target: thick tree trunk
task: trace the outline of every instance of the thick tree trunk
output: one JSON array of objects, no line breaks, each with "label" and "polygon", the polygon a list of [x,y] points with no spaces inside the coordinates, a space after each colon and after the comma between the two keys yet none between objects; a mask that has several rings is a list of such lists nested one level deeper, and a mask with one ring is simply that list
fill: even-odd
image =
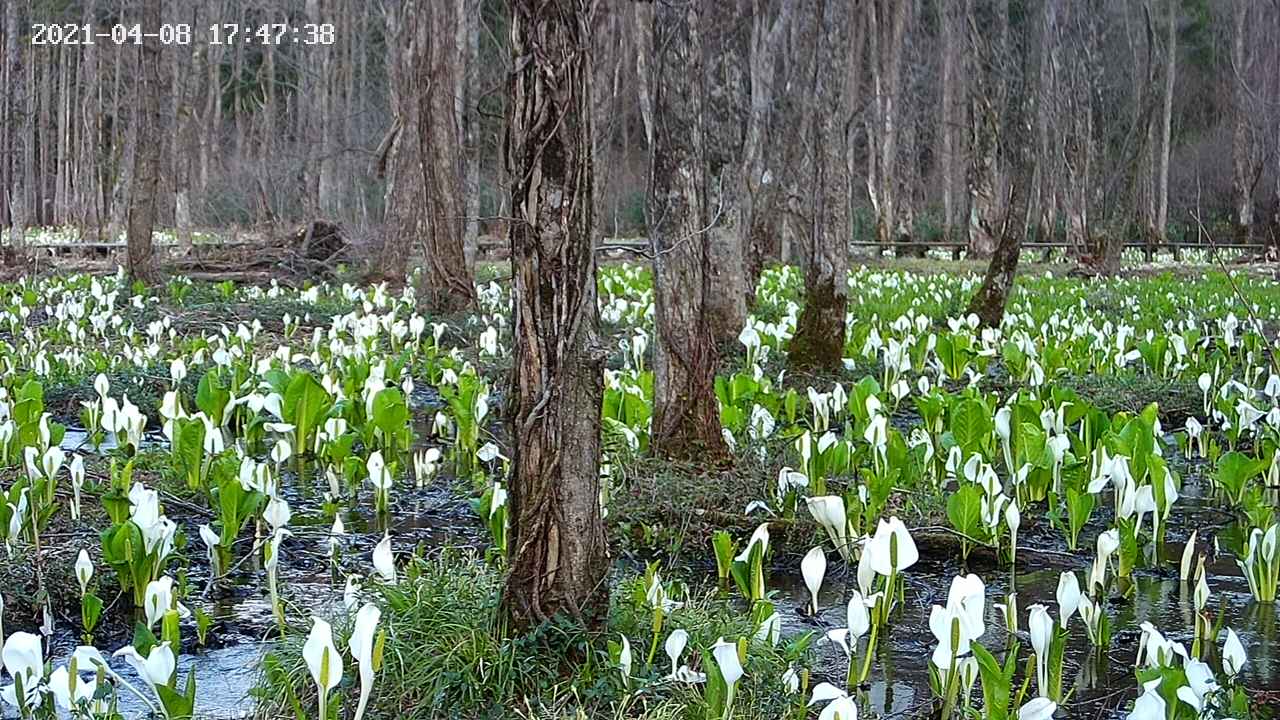
[{"label": "thick tree trunk", "polygon": [[[1031,151],[1035,140],[1029,124],[1029,100],[1038,93],[1043,97],[1045,88],[1030,80],[1027,74],[1011,67],[1004,81],[1006,90],[1011,89],[1006,107],[1008,115],[1000,159],[1009,172],[1009,197],[1003,208],[1003,214],[993,226],[998,240],[982,284],[971,300],[967,312],[977,315],[983,326],[998,328],[1002,322],[1005,308],[1013,287],[1023,244],[1029,225],[1027,218],[1034,193],[1038,164],[1047,161]],[[1024,42],[1029,32],[1028,23],[1021,27]],[[1037,74],[1037,81],[1045,82],[1044,75]]]},{"label": "thick tree trunk", "polygon": [[393,120],[384,143],[384,155],[376,160],[378,170],[385,172],[387,179],[384,198],[384,236],[373,273],[379,278],[397,284],[403,282],[409,269],[409,260],[414,248],[427,233],[424,203],[425,191],[425,175],[416,135],[420,126],[420,83],[423,79],[423,57],[429,29],[416,2],[408,2],[403,5],[390,4],[385,7],[387,46],[388,89]]},{"label": "thick tree trunk", "polygon": [[378,261],[380,277],[398,282],[405,277],[414,247],[422,247],[424,256],[421,299],[430,309],[448,312],[468,307],[475,302],[473,275],[464,244],[466,213],[463,197],[463,158],[454,97],[458,67],[454,38],[455,4],[413,1],[387,10],[388,31],[403,41],[390,44],[389,59],[392,104],[395,118],[390,134],[387,162],[390,172],[386,200],[387,231]]},{"label": "thick tree trunk", "polygon": [[592,626],[603,621],[608,609],[607,548],[599,501],[599,466],[604,350],[597,335],[596,278],[593,247],[590,71],[591,0],[513,0],[511,24],[513,71],[510,82],[508,136],[513,215],[510,234],[514,286],[513,461],[510,492],[509,567],[502,604],[515,626],[527,628],[562,613]]},{"label": "thick tree trunk", "polygon": [[651,167],[648,200],[648,224],[653,252],[656,334],[654,411],[651,434],[651,450],[659,456],[717,461],[728,453],[721,432],[718,402],[713,389],[718,356],[708,317],[708,299],[712,289],[710,270],[712,238],[707,205],[703,66],[697,2],[657,3],[653,19],[654,76],[640,81],[648,84],[653,103],[654,138],[651,147]]},{"label": "thick tree trunk", "polygon": [[703,90],[707,110],[702,119],[702,152],[707,192],[705,206],[709,258],[707,264],[709,291],[706,296],[704,311],[708,328],[717,347],[734,346],[747,318],[746,250],[740,226],[741,186],[740,181],[743,135],[750,104],[747,70],[750,62],[750,51],[740,32],[734,32],[736,3],[711,4],[699,3],[703,26],[698,29],[699,47],[704,67]]},{"label": "thick tree trunk", "polygon": [[457,85],[461,68],[454,43],[448,41],[456,36],[459,22],[456,5],[430,2],[431,21],[428,78],[422,86],[426,91],[426,106],[419,116],[419,156],[426,159],[429,218],[423,279],[426,303],[432,310],[455,311],[470,306],[475,300],[472,266],[465,246],[466,208],[464,201],[464,161],[461,129],[456,123],[458,116],[453,92]]},{"label": "thick tree trunk", "polygon": [[737,226],[739,241],[745,253],[745,277],[744,288],[747,304],[754,304],[756,287],[764,267],[769,223],[776,181],[766,164],[769,122],[775,95],[775,75],[787,29],[796,5],[796,0],[781,0],[777,13],[772,19],[768,18],[763,0],[754,0],[752,7],[752,21],[748,59],[750,90],[749,108],[741,155],[740,176],[739,220]]},{"label": "thick tree trunk", "polygon": [[788,362],[795,368],[833,372],[842,371],[847,300],[850,176],[847,172],[848,128],[852,121],[855,76],[852,70],[860,51],[850,27],[851,19],[847,4],[839,1],[818,0],[815,16],[812,76],[804,107],[809,121],[813,124],[811,150],[812,185],[811,224],[804,263],[805,297],[797,328],[788,348]]},{"label": "thick tree trunk", "polygon": [[[129,193],[127,225],[127,270],[130,278],[148,285],[155,284],[159,279],[152,234],[156,224],[162,150],[161,95],[164,91],[161,47],[158,39],[147,38],[137,47],[136,104],[133,128],[134,136],[134,171]],[[161,20],[161,0],[145,0],[143,7],[143,26],[159,27]]]},{"label": "thick tree trunk", "polygon": [[1097,109],[1094,104],[1099,46],[1098,17],[1102,9],[1100,0],[1091,0],[1075,8],[1075,15],[1066,21],[1080,27],[1080,35],[1075,46],[1067,54],[1069,64],[1067,87],[1062,95],[1063,111],[1057,114],[1064,124],[1062,153],[1066,179],[1062,191],[1066,238],[1069,250],[1084,260],[1095,245],[1091,211],[1091,199],[1096,176],[1095,166],[1098,155],[1095,139]]},{"label": "thick tree trunk", "polygon": [[991,257],[1000,236],[998,227],[1007,209],[1001,182],[999,160],[1005,108],[1007,103],[1007,86],[1003,76],[1008,70],[1008,0],[969,0],[967,16],[970,86],[969,98],[970,160],[966,175],[969,198],[968,249],[970,257]]}]

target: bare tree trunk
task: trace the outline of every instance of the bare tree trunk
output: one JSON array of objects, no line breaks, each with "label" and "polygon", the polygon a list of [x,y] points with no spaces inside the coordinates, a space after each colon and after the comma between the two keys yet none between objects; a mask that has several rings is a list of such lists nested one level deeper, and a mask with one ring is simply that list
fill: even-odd
[{"label": "bare tree trunk", "polygon": [[4,122],[7,154],[1,158],[7,173],[4,189],[5,199],[8,210],[9,246],[16,249],[24,244],[24,231],[28,215],[27,189],[29,176],[34,170],[27,161],[27,147],[31,144],[29,104],[27,100],[27,89],[20,55],[18,2],[7,2],[5,10],[5,64],[6,86],[5,95],[6,111],[2,118]]},{"label": "bare tree trunk", "polygon": [[[1062,92],[1058,82],[1059,53],[1058,32],[1058,12],[1054,0],[1045,0],[1040,21],[1040,43],[1038,63],[1038,85],[1036,95],[1036,154],[1033,204],[1036,238],[1040,242],[1052,242],[1058,214],[1058,183],[1061,170],[1060,153],[1054,140],[1056,128],[1051,119]],[[1045,249],[1046,258],[1050,252]]]},{"label": "bare tree trunk", "polygon": [[1232,44],[1231,48],[1232,74],[1232,191],[1234,203],[1233,219],[1237,236],[1240,241],[1246,242],[1252,239],[1254,221],[1253,188],[1255,168],[1255,153],[1251,136],[1249,119],[1250,115],[1246,44],[1246,38],[1251,0],[1232,0]]},{"label": "bare tree trunk", "polygon": [[429,76],[424,86],[426,90],[425,107],[419,115],[419,156],[425,159],[424,169],[428,174],[426,184],[429,213],[426,254],[423,280],[428,307],[436,310],[455,311],[472,305],[475,300],[472,266],[465,245],[466,212],[464,201],[464,163],[461,130],[456,124],[457,114],[454,93],[461,70],[455,44],[447,40],[456,37],[459,20],[456,4],[430,2]]},{"label": "bare tree trunk", "polygon": [[648,80],[653,74],[651,59],[654,51],[653,22],[654,7],[651,3],[635,2],[634,7],[636,26],[637,48],[636,56],[638,83],[638,94],[641,116],[645,131],[646,147],[651,147],[654,141],[654,131],[653,102]]},{"label": "bare tree trunk", "polygon": [[[1002,136],[999,161],[1009,170],[1010,193],[1007,202],[1002,204],[1002,214],[992,227],[998,240],[982,284],[971,299],[967,312],[977,315],[983,326],[1000,328],[1009,296],[1013,288],[1024,239],[1029,227],[1027,219],[1038,173],[1035,166],[1045,160],[1032,152],[1033,137],[1028,124],[1028,107],[1031,98],[1038,94],[1043,97],[1045,88],[1035,86],[1019,63],[1006,63],[1002,65],[1004,90],[1008,92],[1006,132]],[[1022,23],[1021,33],[1024,40],[1029,31],[1030,23]],[[1039,72],[1036,77],[1043,83],[1044,75]]]},{"label": "bare tree trunk", "polygon": [[777,13],[770,21],[764,0],[753,0],[751,35],[748,56],[750,88],[750,103],[741,155],[739,211],[740,215],[737,227],[746,258],[745,267],[745,289],[747,304],[754,303],[756,287],[763,269],[767,245],[770,241],[770,217],[777,180],[766,164],[769,122],[775,94],[775,75],[787,29],[796,6],[796,0],[781,0]]},{"label": "bare tree trunk", "polygon": [[478,110],[480,74],[477,66],[478,60],[480,13],[480,0],[458,0],[458,23],[457,42],[459,57],[457,64],[458,88],[456,92],[458,106],[457,123],[460,134],[464,178],[462,188],[464,196],[465,216],[463,243],[466,267],[473,268],[478,246],[481,195],[480,172],[481,160]]},{"label": "bare tree trunk", "polygon": [[942,75],[941,106],[938,114],[941,151],[941,164],[943,207],[943,224],[942,233],[944,241],[951,242],[956,221],[954,193],[955,181],[956,131],[957,122],[955,116],[957,75],[956,71],[957,59],[960,54],[959,43],[956,36],[955,2],[939,3],[938,11],[942,42],[943,64]]},{"label": "bare tree trunk", "polygon": [[1161,124],[1161,134],[1159,156],[1159,174],[1157,192],[1156,230],[1158,242],[1163,244],[1168,242],[1169,179],[1171,148],[1171,135],[1177,59],[1177,33],[1179,9],[1179,0],[1169,0],[1167,7],[1166,59],[1164,65],[1165,79]]},{"label": "bare tree trunk", "polygon": [[429,27],[417,2],[411,2],[384,5],[387,39],[387,55],[388,87],[393,123],[383,143],[382,155],[375,159],[376,169],[387,176],[384,199],[384,227],[382,243],[376,262],[375,275],[394,284],[403,282],[409,269],[409,260],[414,248],[427,233],[424,203],[425,179],[416,136],[420,125],[420,97],[425,49]]},{"label": "bare tree trunk", "polygon": [[513,213],[510,234],[514,285],[513,458],[510,493],[509,549],[511,558],[502,603],[516,627],[529,627],[562,613],[590,625],[602,623],[608,611],[607,548],[599,501],[599,467],[604,350],[597,335],[596,279],[593,243],[589,32],[593,3],[588,0],[512,0],[511,47],[514,69],[510,82],[508,139]]},{"label": "bare tree trunk", "polygon": [[[915,12],[915,0],[874,0],[868,3],[868,35],[870,39],[873,97],[873,130],[868,136],[874,149],[868,181],[871,201],[876,214],[876,237],[881,247],[888,247],[903,235],[905,223],[899,206],[907,201],[901,197],[901,182],[898,176],[898,141],[901,125],[905,122],[901,80],[903,51],[907,26]],[[906,228],[906,235],[910,236],[910,228]]]},{"label": "bare tree trunk", "polygon": [[703,25],[698,31],[703,67],[704,107],[720,109],[715,112],[705,112],[702,117],[703,161],[705,168],[707,245],[708,255],[707,268],[709,288],[703,310],[713,341],[718,346],[734,345],[745,323],[747,314],[746,250],[740,226],[742,133],[747,120],[739,109],[747,109],[750,103],[747,75],[750,51],[738,32],[732,32],[736,3],[710,5],[703,3],[701,9]]},{"label": "bare tree trunk", "polygon": [[813,123],[811,150],[812,185],[811,224],[804,263],[805,297],[797,328],[788,348],[788,360],[793,367],[833,372],[842,370],[848,285],[848,259],[850,175],[846,172],[849,134],[854,107],[853,97],[856,84],[854,65],[860,52],[860,45],[852,41],[850,5],[839,0],[818,0],[814,17],[812,78],[806,100],[802,107],[809,122]]},{"label": "bare tree trunk", "polygon": [[[164,91],[161,47],[158,39],[146,38],[137,50],[136,93],[137,101],[133,127],[135,148],[133,181],[129,193],[127,249],[127,268],[130,278],[148,285],[155,284],[159,279],[152,234],[156,223],[162,149],[161,95]],[[162,0],[146,0],[142,3],[144,26],[160,27]]]},{"label": "bare tree trunk", "polygon": [[388,34],[399,39],[389,45],[389,64],[394,121],[388,136],[387,163],[390,174],[386,198],[387,231],[379,258],[379,276],[396,281],[404,279],[415,244],[423,247],[423,303],[434,310],[454,311],[470,306],[475,300],[472,268],[463,245],[466,220],[463,199],[463,163],[455,102],[457,59],[455,38],[455,4],[413,1],[387,9]]},{"label": "bare tree trunk", "polygon": [[[990,257],[1000,236],[998,229],[1006,210],[1000,179],[999,157],[1004,113],[1007,102],[1007,87],[1002,75],[1008,70],[1008,0],[968,0],[967,25],[969,44],[970,90],[969,95],[970,159],[966,179],[970,203],[968,230],[970,257]],[[990,26],[995,28],[995,40],[988,40]]]},{"label": "bare tree trunk", "polygon": [[711,285],[707,174],[705,150],[704,81],[698,2],[670,2],[656,4],[653,18],[654,76],[640,79],[652,92],[654,130],[648,203],[648,222],[653,253],[656,333],[654,410],[651,435],[651,450],[659,456],[717,461],[727,456],[719,419],[719,407],[714,391],[717,352],[707,313]]},{"label": "bare tree trunk", "polygon": [[1090,211],[1090,198],[1095,176],[1094,165],[1097,156],[1095,138],[1094,80],[1098,63],[1099,45],[1097,26],[1100,2],[1082,2],[1070,18],[1077,35],[1077,47],[1069,54],[1069,80],[1058,115],[1064,121],[1063,158],[1066,178],[1063,189],[1066,238],[1069,250],[1082,258],[1088,254],[1094,244]]}]

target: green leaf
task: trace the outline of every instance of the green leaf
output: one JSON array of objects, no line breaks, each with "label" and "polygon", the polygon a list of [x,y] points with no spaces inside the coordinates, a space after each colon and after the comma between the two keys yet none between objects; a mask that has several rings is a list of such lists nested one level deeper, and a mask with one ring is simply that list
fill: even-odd
[{"label": "green leaf", "polygon": [[386,435],[392,435],[407,426],[409,421],[409,412],[399,388],[385,388],[376,394],[372,404],[373,412],[371,418],[376,427]]},{"label": "green leaf", "polygon": [[985,404],[977,400],[969,399],[961,402],[953,408],[950,425],[950,430],[955,441],[965,452],[975,452],[984,444],[993,431],[994,427],[990,412]]},{"label": "green leaf", "polygon": [[971,649],[978,663],[984,700],[983,717],[987,720],[1007,720],[1009,716],[1010,697],[1012,692],[1011,676],[997,661],[992,654],[978,643],[971,643]]},{"label": "green leaf", "polygon": [[230,391],[223,386],[220,373],[217,369],[207,371],[198,383],[196,399],[196,406],[211,419],[214,425],[220,427],[223,423],[223,415],[231,397]]},{"label": "green leaf", "polygon": [[983,527],[981,515],[981,505],[983,497],[983,491],[977,485],[964,484],[947,499],[947,515],[951,524],[956,531],[975,540],[981,540],[983,533]]},{"label": "green leaf", "polygon": [[[331,408],[333,403],[331,396],[317,380],[308,372],[297,372],[291,379],[283,396],[282,411],[285,421],[295,426],[295,444],[294,451],[300,455],[308,455],[311,450],[311,440],[314,430]],[[377,401],[375,396],[375,418]]]}]

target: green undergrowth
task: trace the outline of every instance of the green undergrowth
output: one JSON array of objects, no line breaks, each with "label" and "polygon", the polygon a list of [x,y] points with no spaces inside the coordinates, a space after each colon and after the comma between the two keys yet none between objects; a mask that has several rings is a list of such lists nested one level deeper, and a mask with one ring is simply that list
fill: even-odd
[{"label": "green undergrowth", "polygon": [[[701,695],[706,685],[677,683],[666,679],[672,669],[661,644],[673,629],[684,628],[691,637],[681,662],[700,672],[716,672],[696,649],[709,650],[720,636],[733,640],[751,634],[751,619],[729,600],[714,593],[681,598],[685,604],[665,618],[652,664],[646,662],[652,633],[652,612],[645,604],[641,578],[624,578],[614,587],[607,629],[589,632],[567,622],[551,622],[522,635],[509,631],[499,607],[502,571],[472,554],[447,553],[432,559],[415,558],[398,584],[371,587],[372,600],[384,609],[380,627],[386,630],[382,669],[377,673],[367,717],[406,720],[446,718],[675,718],[702,719],[708,714]],[[300,654],[306,629],[300,628],[265,658],[255,691],[258,717],[315,717],[316,690]],[[744,678],[738,683],[735,718],[778,718],[798,700],[783,690],[780,677],[804,647],[751,643]],[[350,672],[330,703],[340,717],[350,717],[358,700],[359,688]],[[626,686],[610,644],[616,648],[625,634],[633,656],[631,678]],[[335,620],[335,642],[344,649],[351,629],[349,620]]]}]

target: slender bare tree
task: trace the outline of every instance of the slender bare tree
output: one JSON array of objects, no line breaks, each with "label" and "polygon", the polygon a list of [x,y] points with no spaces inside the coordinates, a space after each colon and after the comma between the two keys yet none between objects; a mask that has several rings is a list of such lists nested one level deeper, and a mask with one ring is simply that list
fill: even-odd
[{"label": "slender bare tree", "polygon": [[1157,206],[1156,221],[1157,242],[1162,244],[1168,242],[1169,192],[1169,181],[1170,159],[1172,148],[1172,127],[1174,96],[1176,79],[1179,6],[1178,0],[1170,0],[1166,4],[1166,27],[1164,73],[1164,86],[1159,154],[1159,172],[1156,195]]},{"label": "slender bare tree", "polygon": [[1253,57],[1248,37],[1251,29],[1249,20],[1255,4],[1252,0],[1231,0],[1231,58],[1232,176],[1233,220],[1237,237],[1242,241],[1251,241],[1254,228],[1254,209],[1253,192],[1258,176],[1258,150],[1251,124],[1252,109],[1249,82]]},{"label": "slender bare tree", "polygon": [[608,608],[607,548],[599,501],[599,468],[604,351],[599,339],[593,242],[593,181],[589,38],[594,0],[512,0],[511,51],[514,70],[509,83],[508,134],[512,203],[510,246],[513,269],[514,347],[512,432],[514,451],[510,490],[510,566],[502,601],[515,626],[528,627],[562,613],[590,625],[603,621]]}]

